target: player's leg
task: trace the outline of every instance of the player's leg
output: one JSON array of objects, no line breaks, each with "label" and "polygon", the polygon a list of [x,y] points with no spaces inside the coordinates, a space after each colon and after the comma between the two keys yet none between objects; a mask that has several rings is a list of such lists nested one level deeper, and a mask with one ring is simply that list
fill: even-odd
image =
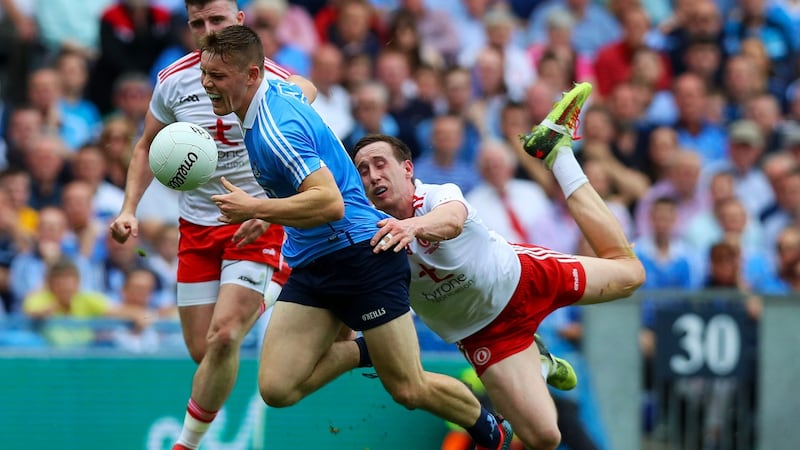
[{"label": "player's leg", "polygon": [[420,348],[410,312],[387,323],[363,332],[374,367],[385,388],[395,401],[409,409],[422,409],[465,428],[482,448],[507,448],[513,434],[508,423],[499,424],[493,415],[483,407],[466,385],[454,378],[441,374],[424,371],[421,364]]},{"label": "player's leg", "polygon": [[[182,430],[175,448],[180,449],[193,449],[199,446],[200,441],[233,389],[238,375],[240,346],[242,341],[257,319],[263,306],[266,282],[270,277],[273,269],[268,266],[250,261],[226,261],[220,276],[221,282],[213,307],[213,313],[207,329],[203,335],[205,352],[194,375],[191,394]],[[258,286],[245,285],[242,276],[255,280],[262,280]],[[193,288],[206,283],[194,283],[182,286],[184,295]],[[205,307],[196,311],[205,312],[207,305],[201,305]],[[210,291],[207,295],[213,295],[214,291]],[[198,334],[192,337],[199,339]]]},{"label": "player's leg", "polygon": [[[214,311],[214,298],[210,303],[189,305],[179,305],[178,310],[183,337],[189,353],[194,362],[199,364],[206,352],[206,337]],[[213,288],[209,287],[210,292],[217,292],[219,283],[214,281]]]},{"label": "player's leg", "polygon": [[538,351],[534,345],[529,348],[508,357],[487,368],[480,377],[494,406],[500,414],[513,425],[515,434],[529,449],[553,449],[557,447],[561,438],[557,423],[557,414],[555,406],[541,373],[542,369]]},{"label": "player's leg", "polygon": [[259,367],[258,380],[261,396],[268,405],[275,407],[283,407],[292,405],[348,370],[358,367],[360,359],[360,350],[355,341],[344,341],[334,342],[342,328],[342,322],[327,309],[286,301],[278,301],[272,309],[272,316],[264,340]]},{"label": "player's leg", "polygon": [[645,275],[643,267],[636,257],[618,221],[603,200],[590,184],[572,151],[572,136],[575,130],[581,108],[591,92],[591,84],[580,83],[562,97],[545,120],[522,139],[525,150],[534,157],[541,159],[553,173],[566,199],[568,209],[596,254],[602,261],[593,261],[587,258],[581,258],[587,273],[588,284],[584,296],[581,300],[582,304],[608,301],[628,296],[643,284]]}]

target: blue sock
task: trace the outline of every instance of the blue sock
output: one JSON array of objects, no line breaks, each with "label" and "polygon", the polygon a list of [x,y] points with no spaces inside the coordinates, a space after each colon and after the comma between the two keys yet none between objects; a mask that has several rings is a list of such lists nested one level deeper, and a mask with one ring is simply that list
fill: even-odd
[{"label": "blue sock", "polygon": [[488,411],[485,407],[481,407],[481,413],[475,425],[465,429],[470,435],[475,443],[485,448],[494,449],[498,447],[500,443],[501,435],[498,422],[494,415]]},{"label": "blue sock", "polygon": [[372,367],[371,359],[363,336],[358,336],[354,341],[358,346],[360,355],[359,356],[359,362],[358,367]]}]

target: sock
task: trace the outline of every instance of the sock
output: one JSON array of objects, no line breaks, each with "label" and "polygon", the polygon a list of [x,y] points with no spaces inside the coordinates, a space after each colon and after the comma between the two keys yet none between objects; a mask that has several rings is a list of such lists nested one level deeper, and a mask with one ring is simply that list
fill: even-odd
[{"label": "sock", "polygon": [[370,356],[363,336],[359,336],[353,341],[358,345],[359,351],[359,362],[358,367],[372,367],[371,357]]},{"label": "sock", "polygon": [[569,198],[572,193],[584,184],[588,183],[588,179],[577,161],[571,148],[566,146],[563,146],[557,149],[558,153],[552,167],[552,171],[564,194],[565,198]]},{"label": "sock", "polygon": [[190,449],[197,449],[202,438],[210,426],[217,414],[216,410],[212,413],[201,408],[194,400],[190,398],[187,408],[187,412],[185,416],[183,427],[177,443],[178,443]]},{"label": "sock", "polygon": [[501,437],[500,427],[498,422],[494,415],[489,412],[486,408],[482,406],[480,415],[475,425],[466,429],[474,441],[480,446],[491,449],[495,449],[499,446]]},{"label": "sock", "polygon": [[553,368],[550,360],[546,358],[540,360],[541,362],[541,373],[545,381],[546,382]]}]

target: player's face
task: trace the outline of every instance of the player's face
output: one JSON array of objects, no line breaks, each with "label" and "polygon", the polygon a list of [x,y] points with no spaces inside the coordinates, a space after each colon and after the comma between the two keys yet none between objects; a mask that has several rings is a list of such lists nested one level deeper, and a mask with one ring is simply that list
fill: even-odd
[{"label": "player's face", "polygon": [[213,0],[201,7],[195,6],[187,6],[188,22],[195,44],[199,46],[199,41],[208,34],[232,25],[239,25],[243,24],[244,18],[244,13],[238,9],[236,3],[229,0]]},{"label": "player's face", "polygon": [[354,160],[356,166],[369,199],[378,209],[388,212],[403,210],[406,203],[411,206],[411,199],[406,197],[409,192],[413,193],[411,181],[413,177],[413,164],[409,161],[400,162],[396,159],[389,144],[384,142],[375,142],[360,149]]},{"label": "player's face", "polygon": [[[253,84],[252,66],[250,71],[243,71],[235,64],[227,63],[219,55],[209,52],[202,52],[201,57],[201,83],[208,94],[215,114],[221,116],[234,112],[242,119],[249,105],[247,95],[248,87]],[[259,68],[255,67],[255,77],[257,77]]]}]

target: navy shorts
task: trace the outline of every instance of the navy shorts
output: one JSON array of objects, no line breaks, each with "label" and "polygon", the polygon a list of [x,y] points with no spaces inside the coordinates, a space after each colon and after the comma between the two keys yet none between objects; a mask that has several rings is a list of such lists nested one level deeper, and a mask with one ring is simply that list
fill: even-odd
[{"label": "navy shorts", "polygon": [[329,310],[347,326],[357,331],[367,330],[388,322],[410,311],[409,293],[410,271],[408,260],[405,252],[384,251],[374,255],[373,248],[367,240],[323,256],[304,266],[293,269],[277,300],[285,301]]}]

